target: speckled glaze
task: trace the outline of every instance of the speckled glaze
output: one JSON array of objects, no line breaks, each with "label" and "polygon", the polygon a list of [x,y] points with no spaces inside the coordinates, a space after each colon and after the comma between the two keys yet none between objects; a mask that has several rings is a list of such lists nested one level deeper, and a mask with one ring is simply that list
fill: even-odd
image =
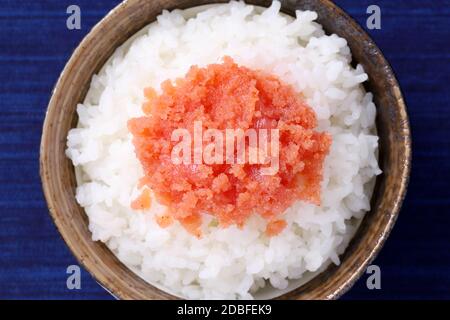
[{"label": "speckled glaze", "polygon": [[[178,299],[147,283],[123,265],[105,245],[91,240],[87,216],[75,200],[75,189],[76,185],[74,169],[65,152],[67,132],[77,124],[76,105],[83,100],[89,87],[91,78],[102,66],[114,51],[132,35],[154,20],[163,9],[182,9],[207,4],[228,2],[209,0],[128,0],[119,5],[94,27],[75,51],[58,80],[48,107],[42,135],[40,155],[40,170],[44,193],[52,218],[66,243],[80,263],[98,282],[115,296],[122,299]],[[380,164],[383,174],[378,177],[372,199],[372,209],[366,216],[344,255],[340,266],[332,266],[308,283],[277,298],[282,299],[336,299],[348,290],[361,275],[378,253],[388,236],[397,218],[407,188],[411,159],[411,137],[406,109],[399,86],[389,65],[378,48],[356,22],[329,0],[287,0],[282,2],[282,12],[293,15],[296,9],[317,11],[320,22],[328,33],[335,33],[347,40],[355,61],[363,65],[370,78],[366,88],[373,93],[377,109],[377,126],[380,139]],[[251,0],[246,3],[267,7],[272,0]]]}]

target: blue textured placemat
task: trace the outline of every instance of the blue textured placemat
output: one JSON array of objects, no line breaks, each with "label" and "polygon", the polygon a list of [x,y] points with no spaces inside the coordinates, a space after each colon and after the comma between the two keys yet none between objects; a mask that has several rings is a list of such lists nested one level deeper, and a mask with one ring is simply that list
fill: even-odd
[{"label": "blue textured placemat", "polygon": [[[66,287],[66,267],[76,262],[52,224],[42,195],[38,170],[38,157],[41,128],[51,90],[71,53],[83,37],[118,1],[60,0],[31,1],[0,0],[0,298],[41,299],[113,299],[86,272],[82,272],[82,290],[69,291]],[[364,276],[344,298],[384,298],[450,298],[450,147],[450,96],[448,88],[450,81],[450,1],[423,0],[364,0],[360,1],[338,0],[338,4],[365,26],[367,5],[376,4],[382,8],[382,30],[369,31],[395,70],[407,101],[413,134],[413,170],[408,195],[393,233],[375,262],[382,269],[382,290],[368,291]],[[80,5],[82,12],[82,30],[69,32],[66,28],[66,8],[72,4]]]}]

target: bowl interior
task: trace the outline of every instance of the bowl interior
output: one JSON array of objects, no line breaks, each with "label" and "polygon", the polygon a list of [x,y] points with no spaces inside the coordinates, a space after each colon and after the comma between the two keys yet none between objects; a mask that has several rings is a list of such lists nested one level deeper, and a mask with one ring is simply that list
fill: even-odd
[{"label": "bowl interior", "polygon": [[[117,297],[127,299],[170,299],[177,298],[165,290],[148,284],[121,263],[104,244],[92,241],[86,215],[75,199],[76,180],[73,166],[65,154],[67,132],[77,124],[76,104],[83,101],[89,87],[92,76],[98,72],[115,50],[140,30],[153,21],[163,9],[199,7],[191,10],[191,15],[202,9],[201,5],[228,1],[183,0],[148,1],[144,0],[128,0],[116,8],[89,33],[74,53],[61,75],[55,88],[47,112],[41,144],[41,174],[44,192],[54,222],[67,244],[79,261],[99,283]],[[300,281],[294,282],[286,291],[269,290],[260,294],[258,298],[311,299],[328,299],[337,298],[347,290],[362,273],[381,248],[395,221],[405,194],[409,175],[411,151],[409,125],[405,107],[398,84],[390,67],[377,47],[362,29],[348,16],[328,0],[316,1],[282,1],[282,12],[293,16],[296,9],[317,11],[320,22],[328,34],[335,33],[347,40],[353,54],[354,62],[362,64],[370,78],[366,89],[374,94],[374,101],[377,107],[377,127],[380,140],[379,162],[384,174],[378,177],[372,199],[372,210],[367,214],[342,258],[340,267],[330,266],[318,275],[312,274]],[[272,1],[248,1],[248,3],[267,7]]]}]

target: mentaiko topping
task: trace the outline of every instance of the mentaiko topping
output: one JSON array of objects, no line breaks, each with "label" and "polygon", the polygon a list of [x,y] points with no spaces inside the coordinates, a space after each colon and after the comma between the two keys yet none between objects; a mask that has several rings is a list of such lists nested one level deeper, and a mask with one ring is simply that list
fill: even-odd
[{"label": "mentaiko topping", "polygon": [[[277,235],[287,224],[280,215],[298,199],[319,205],[323,163],[331,144],[331,136],[327,133],[315,131],[317,124],[316,115],[303,99],[302,95],[273,75],[239,66],[230,57],[225,57],[222,64],[212,64],[202,68],[193,65],[184,78],[177,79],[174,83],[166,81],[161,85],[162,93],[158,94],[154,89],[148,88],[144,91],[147,100],[143,106],[145,116],[129,120],[128,127],[132,135],[136,153],[145,173],[140,185],[151,188],[158,202],[168,207],[167,214],[156,219],[161,227],[166,227],[174,220],[178,221],[192,234],[199,236],[203,214],[216,216],[220,226],[226,227],[233,223],[241,227],[251,214],[259,214],[268,221],[266,233],[270,236]],[[143,209],[151,204],[145,188],[142,194],[132,205],[133,209]],[[231,145],[227,140],[230,129],[244,134],[236,134]],[[174,160],[174,153],[181,157]],[[174,132],[183,133],[174,136]],[[223,132],[222,136],[216,132]],[[186,149],[186,142],[190,143]]]}]

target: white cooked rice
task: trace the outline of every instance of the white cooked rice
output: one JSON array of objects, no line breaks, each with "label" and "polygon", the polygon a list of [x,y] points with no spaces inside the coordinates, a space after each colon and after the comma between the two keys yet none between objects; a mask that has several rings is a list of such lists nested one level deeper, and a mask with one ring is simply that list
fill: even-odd
[{"label": "white cooked rice", "polygon": [[[361,66],[351,67],[351,53],[345,40],[335,35],[327,36],[316,21],[317,13],[297,11],[297,20],[279,13],[280,3],[275,1],[270,8],[264,11],[240,2],[211,6],[188,20],[189,12],[165,12],[152,24],[123,46],[118,49],[99,74],[93,77],[90,89],[83,104],[78,104],[79,125],[68,134],[67,155],[76,167],[78,182],[76,198],[88,215],[93,240],[105,242],[121,261],[148,282],[159,285],[180,296],[193,299],[202,298],[240,299],[266,297],[279,293],[307,280],[331,262],[337,264],[364,213],[368,210],[375,176],[381,173],[377,160],[378,139],[374,121],[376,112],[371,93],[366,93],[361,84],[368,79]],[[143,214],[130,209],[130,203],[138,194],[137,181],[144,173],[135,155],[130,134],[127,130],[127,120],[142,114],[143,88],[151,86],[157,89],[162,81],[185,75],[191,65],[203,66],[221,61],[223,55],[229,55],[239,64],[273,73],[303,93],[317,114],[320,129],[332,133],[333,143],[325,164],[321,207],[299,201],[285,212],[288,227],[276,237],[268,238],[264,235],[265,221],[257,216],[251,218],[242,230],[235,227],[220,229],[205,221],[201,240],[191,236],[178,223],[161,230],[152,217],[165,209],[154,200],[151,209]],[[264,295],[262,288],[271,286],[279,290]]]}]

